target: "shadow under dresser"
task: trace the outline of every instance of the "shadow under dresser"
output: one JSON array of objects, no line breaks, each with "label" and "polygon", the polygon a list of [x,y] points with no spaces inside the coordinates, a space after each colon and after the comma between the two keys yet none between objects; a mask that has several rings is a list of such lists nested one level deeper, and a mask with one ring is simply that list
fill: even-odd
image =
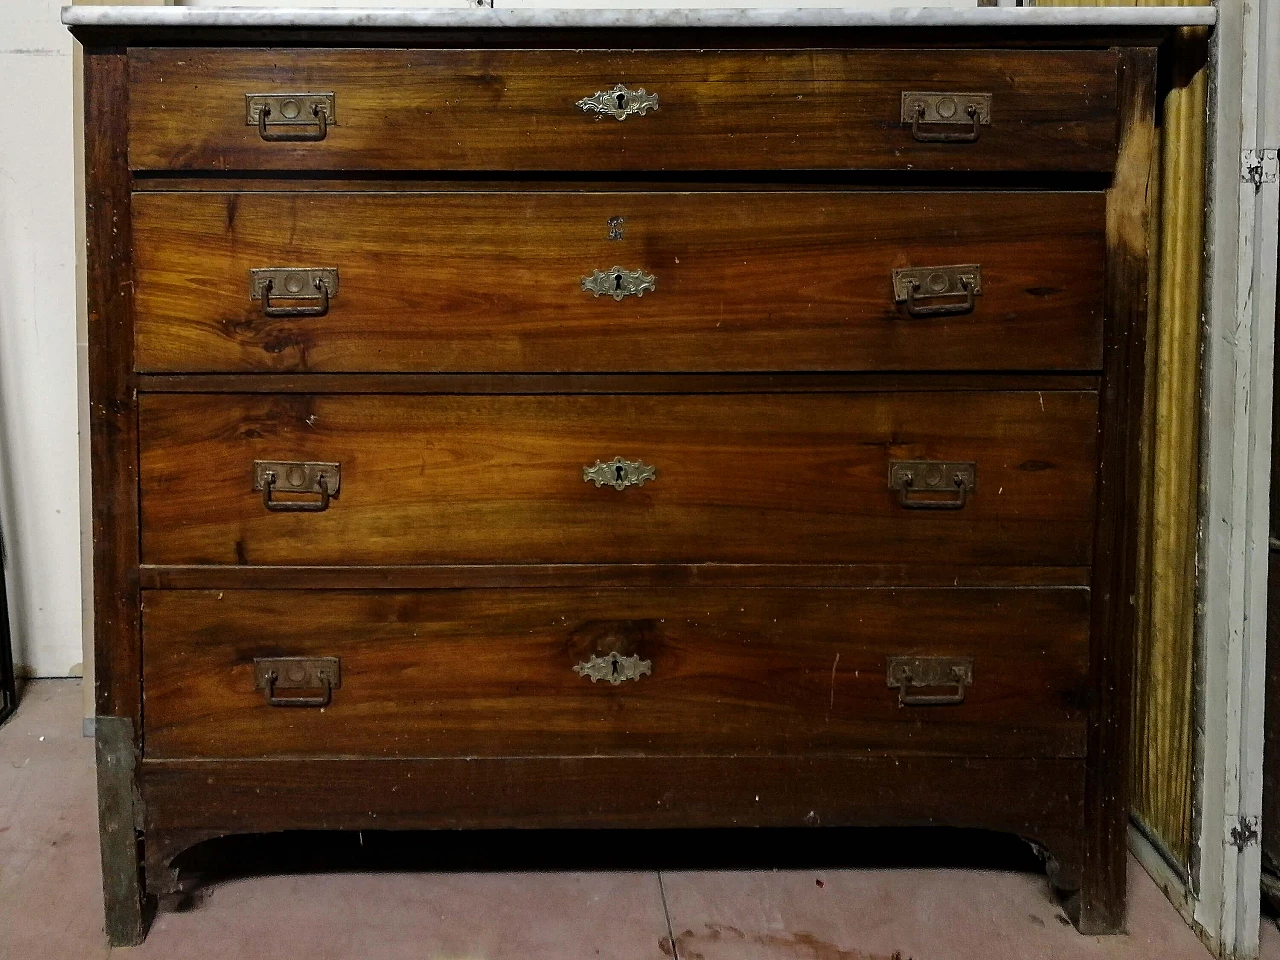
[{"label": "shadow under dresser", "polygon": [[221,835],[301,829],[939,825],[1004,830],[1037,843],[1079,929],[1105,933],[1122,927],[1138,416],[1143,392],[1148,214],[1159,25],[1075,28],[491,28],[467,27],[199,26],[177,14],[70,20],[85,47],[98,737],[108,935],[118,944],[142,938],[146,903],[181,891],[173,859],[192,844]]}]

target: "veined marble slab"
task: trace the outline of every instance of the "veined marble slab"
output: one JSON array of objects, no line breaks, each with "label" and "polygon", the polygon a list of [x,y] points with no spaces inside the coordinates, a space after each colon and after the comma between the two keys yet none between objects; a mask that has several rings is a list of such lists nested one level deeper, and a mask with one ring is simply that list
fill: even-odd
[{"label": "veined marble slab", "polygon": [[1057,27],[1208,26],[1216,23],[1216,8],[1207,6],[1113,7],[950,8],[917,6],[882,9],[834,8],[693,8],[603,9],[532,7],[508,8],[469,7],[445,8],[323,8],[301,9],[148,7],[126,6],[64,6],[61,20],[69,26],[309,28],[405,28],[562,27],[566,28],[671,27]]}]

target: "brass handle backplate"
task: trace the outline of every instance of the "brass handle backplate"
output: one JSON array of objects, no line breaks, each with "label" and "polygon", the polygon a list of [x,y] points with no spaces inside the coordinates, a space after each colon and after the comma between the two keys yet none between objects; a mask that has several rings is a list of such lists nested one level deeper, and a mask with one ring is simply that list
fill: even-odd
[{"label": "brass handle backplate", "polygon": [[888,483],[889,489],[898,491],[900,506],[910,509],[962,509],[966,504],[968,495],[976,491],[976,464],[972,462],[916,461],[893,461],[889,463]]},{"label": "brass handle backplate", "polygon": [[573,667],[574,672],[585,678],[589,678],[593,683],[603,679],[616,686],[627,680],[638,680],[640,676],[652,674],[652,661],[642,659],[636,654],[624,657],[618,651],[612,651],[604,656],[594,655],[588,660]]},{"label": "brass handle backplate", "polygon": [[621,121],[635,114],[643,116],[650,110],[658,111],[659,102],[657,94],[648,94],[643,88],[631,90],[619,82],[612,89],[599,91],[577,101],[577,106],[584,111],[610,115]]},{"label": "brass handle backplate", "polygon": [[975,297],[982,294],[982,277],[980,264],[963,264],[957,265],[903,268],[892,271],[895,302],[906,304],[908,313],[915,318],[966,314],[972,312],[975,306]]},{"label": "brass handle backplate", "polygon": [[[973,659],[966,657],[888,657],[887,662],[887,687],[899,689],[899,706],[927,706],[952,705],[964,702],[967,688],[973,684]],[[912,692],[918,689],[940,688],[955,687],[952,692],[937,694],[924,694]]]},{"label": "brass handle backplate", "polygon": [[[341,686],[340,659],[335,657],[274,657],[254,659],[255,689],[264,691],[266,702],[272,706],[291,707],[326,707],[332,702],[332,691]],[[284,689],[322,690],[318,696],[278,696],[276,691]]]},{"label": "brass handle backplate", "polygon": [[607,271],[595,270],[590,276],[581,278],[581,290],[592,293],[597,298],[603,295],[611,296],[616,302],[628,296],[642,297],[645,292],[656,291],[656,277],[641,270],[629,270],[616,265]]},{"label": "brass handle backplate", "polygon": [[981,127],[991,123],[992,93],[931,92],[905,91],[901,95],[901,123],[910,123],[914,139],[921,142],[941,142],[948,143],[973,142],[979,139]]},{"label": "brass handle backplate", "polygon": [[656,480],[656,468],[641,461],[628,461],[616,456],[612,461],[604,462],[597,460],[593,466],[583,467],[582,475],[584,481],[593,483],[598,488],[602,486],[610,486],[617,490],[622,490],[629,486],[639,486],[650,480]]},{"label": "brass handle backplate", "polygon": [[[331,498],[338,496],[340,484],[340,463],[269,461],[253,461],[253,490],[262,492],[264,508],[273,512],[322,512],[328,509]],[[277,500],[272,497],[276,493],[318,494],[319,500]]]},{"label": "brass handle backplate", "polygon": [[257,127],[262,140],[269,142],[316,142],[326,139],[329,126],[337,124],[336,99],[334,93],[287,93],[283,94],[246,94],[246,124]]},{"label": "brass handle backplate", "polygon": [[[339,273],[337,268],[270,267],[250,269],[250,300],[261,301],[263,315],[272,318],[296,318],[325,316],[329,312],[330,300],[338,293]],[[280,301],[318,301],[311,303],[280,306]]]}]

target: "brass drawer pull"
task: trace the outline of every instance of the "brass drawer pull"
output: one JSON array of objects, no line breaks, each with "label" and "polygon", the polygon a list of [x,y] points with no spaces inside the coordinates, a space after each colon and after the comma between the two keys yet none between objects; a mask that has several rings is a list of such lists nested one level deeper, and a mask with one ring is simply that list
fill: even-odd
[{"label": "brass drawer pull", "polygon": [[[275,657],[254,659],[255,689],[263,690],[268,704],[281,707],[326,707],[332,702],[332,690],[340,687],[340,659],[335,657]],[[278,696],[276,691],[283,689],[318,689],[324,692],[315,696]]]},{"label": "brass drawer pull", "polygon": [[[272,318],[324,317],[329,311],[331,298],[338,293],[338,268],[290,268],[272,267],[250,269],[250,299],[261,301],[263,315]],[[318,300],[317,305],[281,306],[271,300],[274,293],[277,299],[301,301]]]},{"label": "brass drawer pull", "polygon": [[[887,687],[898,689],[900,706],[931,706],[960,704],[965,701],[966,690],[973,682],[973,659],[965,657],[888,657],[887,662]],[[942,694],[923,694],[910,692],[915,689],[944,687],[955,686],[954,692]]]},{"label": "brass drawer pull", "polygon": [[[921,142],[940,142],[951,143],[974,142],[979,139],[981,126],[990,124],[992,95],[988,93],[967,93],[904,91],[901,95],[901,122],[911,124],[914,139]],[[940,126],[952,128],[932,131],[922,128]],[[955,130],[962,123],[965,129]]]},{"label": "brass drawer pull", "polygon": [[616,456],[612,461],[604,462],[597,460],[593,466],[583,467],[582,475],[584,481],[593,483],[598,488],[606,485],[618,490],[622,490],[629,486],[641,486],[647,481],[656,479],[656,468],[641,461],[628,461]]},{"label": "brass drawer pull", "polygon": [[968,493],[976,492],[976,464],[971,462],[913,461],[892,461],[889,465],[888,484],[890,489],[898,491],[900,506],[910,509],[961,509],[966,505]]},{"label": "brass drawer pull", "polygon": [[[254,491],[262,490],[264,508],[274,512],[322,512],[328,509],[331,497],[338,496],[340,481],[340,464],[333,463],[265,461],[255,461],[253,465]],[[319,500],[283,501],[273,499],[273,493],[297,493],[318,494]]]},{"label": "brass drawer pull", "polygon": [[642,297],[645,292],[656,291],[656,277],[641,270],[629,270],[616,265],[607,271],[595,270],[590,276],[581,278],[581,289],[597,298],[604,294],[610,296],[617,302],[630,295]]},{"label": "brass drawer pull", "polygon": [[[968,314],[975,308],[975,297],[982,294],[981,266],[976,263],[944,266],[895,269],[892,273],[895,301],[906,304],[908,313],[916,318],[938,316]],[[964,300],[939,303],[924,303],[923,301],[962,296]]]},{"label": "brass drawer pull", "polygon": [[289,94],[246,94],[247,125],[257,125],[261,139],[268,142],[317,142],[326,139],[330,124],[336,124],[336,96],[332,93],[293,93]]},{"label": "brass drawer pull", "polygon": [[602,679],[616,686],[627,680],[637,680],[644,675],[652,675],[652,661],[642,659],[636,654],[624,657],[616,650],[604,656],[594,655],[588,660],[573,667],[573,671],[582,677],[588,678],[594,683]]},{"label": "brass drawer pull", "polygon": [[644,116],[651,109],[657,112],[659,103],[657,94],[649,94],[642,88],[631,90],[619,82],[611,90],[602,90],[577,101],[577,105],[585,112],[593,112],[611,115],[621,122],[633,114]]}]

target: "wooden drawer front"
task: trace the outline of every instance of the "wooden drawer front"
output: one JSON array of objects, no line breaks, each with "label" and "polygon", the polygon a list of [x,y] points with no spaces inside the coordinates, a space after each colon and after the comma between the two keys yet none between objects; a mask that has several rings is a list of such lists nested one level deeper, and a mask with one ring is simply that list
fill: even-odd
[{"label": "wooden drawer front", "polygon": [[[145,749],[148,757],[248,757],[291,754],[401,756],[596,755],[662,753],[796,753],[853,749],[930,753],[1075,756],[1084,754],[1089,594],[1083,589],[855,590],[701,589],[650,590],[274,591],[149,591],[144,595]],[[271,705],[255,679],[254,659],[285,657],[337,657],[339,684],[325,708]],[[900,707],[900,691],[887,685],[886,658],[903,656],[971,659],[972,679],[960,704]],[[649,665],[649,673],[615,684],[582,676],[573,666],[623,650]],[[320,689],[274,690],[276,697],[324,696]],[[946,697],[959,688],[913,689],[913,693]]]},{"label": "wooden drawer front", "polygon": [[[1100,367],[1105,211],[1101,193],[861,193],[857,192],[615,193],[281,193],[135,195],[136,367],[151,372],[303,371],[545,371],[1090,370]],[[339,283],[324,316],[267,317],[267,301],[251,299],[251,270],[275,266],[335,268]],[[967,309],[964,296],[896,303],[894,270],[969,264],[980,269],[981,288]],[[617,298],[583,290],[583,279],[616,266],[650,276],[654,288]],[[964,312],[938,316],[912,316],[941,304]],[[280,302],[319,311],[317,300]]]},{"label": "wooden drawer front", "polygon": [[[751,169],[1108,170],[1116,153],[1118,54],[1115,50],[1071,51],[854,50],[850,51],[689,51],[178,49],[130,50],[129,159],[133,169],[234,170],[736,170]],[[990,93],[990,119],[973,142],[920,142],[903,115],[904,92]],[[265,142],[245,97],[258,94],[333,94],[333,114],[321,141]],[[657,108],[616,119],[578,103],[620,85],[658,97]],[[972,133],[971,123],[918,128],[923,135]],[[318,135],[317,124],[267,132]]]},{"label": "wooden drawer front", "polygon": [[[151,564],[381,564],[722,562],[886,562],[1082,566],[1090,562],[1095,492],[1097,407],[1095,392],[773,394],[775,395],[416,396],[341,396],[147,395],[140,402],[142,559]],[[322,513],[269,512],[254,485],[254,461],[322,462],[340,465],[340,490]],[[978,486],[961,509],[907,509],[888,484],[891,461],[975,462]],[[584,481],[584,469],[616,458],[653,466],[657,478],[621,489]]]}]

